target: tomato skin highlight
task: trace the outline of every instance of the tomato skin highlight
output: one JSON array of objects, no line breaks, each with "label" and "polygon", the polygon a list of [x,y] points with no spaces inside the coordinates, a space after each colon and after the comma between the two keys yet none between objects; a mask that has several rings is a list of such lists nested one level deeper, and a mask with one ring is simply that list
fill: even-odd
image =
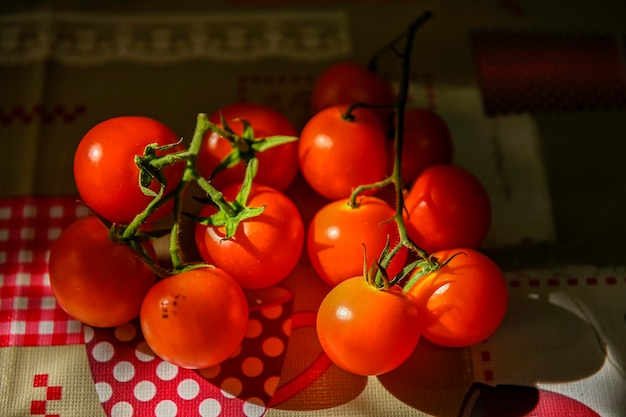
[{"label": "tomato skin highlight", "polygon": [[[333,286],[344,280],[363,273],[364,255],[365,250],[368,268],[373,264],[375,259],[379,257],[389,238],[391,248],[397,245],[400,239],[396,224],[392,219],[395,213],[391,206],[379,198],[367,196],[358,199],[358,207],[353,208],[349,203],[349,199],[336,200],[327,204],[316,213],[309,226],[307,234],[307,251],[310,262],[318,274],[328,285]],[[402,247],[398,253],[394,256],[387,269],[388,277],[393,278],[404,266],[408,253],[406,248]]]},{"label": "tomato skin highlight", "polygon": [[146,295],[141,308],[140,321],[143,334],[148,345],[157,356],[180,367],[190,369],[200,369],[217,365],[232,355],[240,345],[245,335],[249,316],[248,306],[244,292],[231,276],[219,269],[207,267],[192,270],[168,277],[156,283]]},{"label": "tomato skin highlight", "polygon": [[417,308],[411,299],[397,285],[387,290],[380,290],[373,287],[360,275],[343,281],[330,290],[319,306],[316,324],[318,338],[324,351],[337,366],[351,373],[368,376],[386,373],[400,366],[413,352],[420,338],[419,327],[419,318]]},{"label": "tomato skin highlight", "polygon": [[[284,136],[298,136],[297,130],[288,118],[275,109],[265,105],[249,102],[238,102],[223,107],[209,116],[209,121],[223,128],[220,113],[230,128],[238,135],[243,134],[243,123],[236,119],[245,119],[252,125],[256,139],[279,135]],[[280,191],[285,191],[294,180],[298,172],[297,147],[297,141],[279,145],[256,154],[259,164],[255,182],[267,185]],[[211,178],[213,171],[219,164],[233,149],[229,141],[214,132],[209,131],[205,136],[198,158],[197,168],[201,175],[208,179]],[[243,161],[238,164],[221,172],[213,178],[212,183],[216,188],[221,189],[232,184],[242,184],[245,172],[245,165]]]},{"label": "tomato skin highlight", "polygon": [[441,250],[462,247],[476,249],[484,242],[491,224],[491,201],[486,189],[476,176],[465,169],[454,165],[442,164],[426,168],[417,178],[405,199],[407,232],[413,241],[420,247],[429,253]]},{"label": "tomato skin highlight", "polygon": [[[141,213],[153,198],[144,194],[139,187],[139,169],[134,162],[134,156],[144,154],[145,147],[150,144],[166,145],[177,143],[180,139],[170,128],[158,121],[147,117],[135,116],[121,116],[105,120],[92,127],[81,140],[75,152],[73,166],[75,183],[79,194],[85,205],[109,221],[120,224],[129,224],[137,214]],[[177,163],[163,170],[167,181],[166,193],[172,190],[181,179],[185,164]],[[171,209],[171,204],[166,204],[150,216],[150,221],[155,221],[167,215]],[[153,180],[150,188],[155,192],[159,190],[159,185]],[[167,153],[183,150],[182,145],[169,149]]]},{"label": "tomato skin highlight", "polygon": [[[385,105],[392,106],[394,101],[394,93],[390,83],[379,74],[356,62],[350,61],[340,61],[325,69],[317,78],[313,87],[311,98],[311,107],[314,114],[334,105],[361,103],[376,105]],[[390,109],[373,109],[383,124],[387,122],[392,112]]]},{"label": "tomato skin highlight", "polygon": [[485,255],[472,249],[461,248],[435,252],[434,256],[441,261],[457,254],[446,266],[419,279],[408,291],[416,304],[420,314],[422,336],[433,343],[445,347],[467,347],[484,341],[494,333],[503,321],[508,305],[508,290],[503,273],[495,263]]},{"label": "tomato skin highlight", "polygon": [[61,308],[78,321],[94,327],[112,327],[124,324],[138,316],[143,298],[155,280],[155,275],[151,269],[139,259],[138,255],[128,246],[112,242],[109,238],[107,229],[94,215],[76,221],[64,230],[52,245],[49,257],[49,276],[51,289]]},{"label": "tomato skin highlight", "polygon": [[[196,246],[203,260],[222,269],[230,275],[245,289],[259,289],[274,285],[285,279],[299,261],[304,245],[304,224],[295,204],[281,192],[270,187],[260,184],[253,184],[247,203],[249,207],[265,206],[263,213],[258,216],[244,220],[240,223],[236,233],[231,239],[225,239],[225,232],[222,227],[208,227],[198,223],[195,230]],[[223,190],[224,197],[229,201],[233,201],[240,187],[239,185],[230,185]],[[201,209],[199,216],[208,216],[217,212],[214,207],[207,205]]]},{"label": "tomato skin highlight", "polygon": [[311,118],[303,128],[300,137],[298,152],[300,169],[305,179],[314,190],[327,199],[334,200],[349,197],[355,187],[383,180],[386,175],[387,164],[386,157],[386,136],[382,125],[373,112],[365,108],[357,108],[352,111],[353,119],[347,121],[343,116],[348,107],[340,105],[326,108]]}]

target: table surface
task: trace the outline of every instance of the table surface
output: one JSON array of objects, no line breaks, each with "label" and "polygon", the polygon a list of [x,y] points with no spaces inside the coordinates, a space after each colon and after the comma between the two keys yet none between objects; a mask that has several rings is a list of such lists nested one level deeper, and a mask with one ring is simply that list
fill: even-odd
[{"label": "table surface", "polygon": [[[503,325],[491,339],[467,349],[444,349],[421,340],[413,356],[399,369],[378,377],[359,377],[340,370],[321,351],[314,329],[316,307],[328,290],[304,258],[285,282],[263,295],[264,303],[251,313],[251,325],[238,353],[218,367],[200,371],[183,370],[155,357],[147,348],[135,321],[115,329],[94,329],[69,318],[55,302],[47,278],[47,256],[51,243],[65,226],[88,213],[77,199],[72,174],[73,149],[87,129],[103,119],[124,114],[146,115],[163,121],[183,137],[191,136],[197,112],[211,112],[227,103],[244,100],[263,102],[283,111],[300,128],[309,116],[307,97],[315,77],[327,64],[343,57],[363,60],[397,33],[400,21],[423,11],[411,1],[323,2],[221,1],[206,9],[190,1],[154,2],[149,14],[143,1],[103,0],[91,3],[76,1],[29,2],[29,10],[16,1],[3,2],[0,11],[0,246],[0,415],[123,416],[135,415],[318,416],[476,416],[509,415],[618,417],[626,414],[626,266],[622,253],[624,199],[624,111],[621,106],[581,109],[567,108],[568,99],[551,100],[529,87],[527,95],[538,108],[487,116],[484,108],[489,96],[473,57],[471,32],[479,27],[566,34],[626,33],[622,6],[606,1],[591,10],[567,6],[569,12],[552,18],[563,2],[481,2],[471,7],[436,4],[436,17],[416,37],[417,57],[412,71],[411,104],[436,109],[450,124],[455,143],[455,162],[473,171],[488,187],[494,208],[493,226],[483,249],[504,268],[511,302]],[[270,49],[250,42],[278,33],[282,35]],[[220,41],[212,44],[191,37],[199,27]],[[383,71],[392,78],[398,74],[390,59],[383,62]],[[224,21],[241,29],[229,33]],[[377,31],[371,30],[372,15],[377,17]],[[588,71],[603,68],[597,59]]]}]

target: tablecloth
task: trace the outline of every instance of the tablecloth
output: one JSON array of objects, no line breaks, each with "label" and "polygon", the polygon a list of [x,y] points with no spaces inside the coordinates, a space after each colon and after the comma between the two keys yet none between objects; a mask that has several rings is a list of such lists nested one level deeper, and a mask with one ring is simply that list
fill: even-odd
[{"label": "tablecloth", "polygon": [[[626,264],[621,257],[621,216],[606,214],[607,233],[586,238],[585,258],[550,263],[541,251],[512,265],[503,262],[511,302],[503,325],[491,339],[466,349],[441,348],[422,340],[406,364],[388,374],[366,378],[339,370],[321,350],[314,329],[316,309],[328,289],[303,258],[285,282],[260,294],[241,348],[221,365],[201,371],[184,370],[156,358],[144,342],[136,321],[110,330],[87,327],[67,316],[56,303],[48,284],[47,265],[48,248],[64,227],[88,213],[77,198],[71,171],[72,150],[89,127],[104,119],[123,114],[141,114],[162,120],[183,137],[191,135],[197,112],[211,112],[227,102],[246,100],[269,104],[286,114],[300,128],[310,115],[308,95],[316,75],[331,61],[349,57],[365,62],[370,52],[396,34],[401,23],[429,6],[424,2],[400,1],[221,1],[209,7],[187,2],[102,1],[93,3],[74,1],[33,2],[26,8],[9,1],[0,8],[0,259],[0,415],[5,416],[350,416],[583,416],[620,417],[626,415]],[[585,113],[561,113],[573,100],[553,89],[549,101],[537,101],[537,91],[514,84],[522,72],[507,72],[496,90],[481,71],[494,63],[477,60],[477,53],[517,38],[518,51],[533,54],[527,39],[554,39],[552,34],[601,32],[600,44],[613,46],[623,28],[621,6],[607,1],[584,12],[566,2],[484,1],[469,5],[435,2],[436,19],[418,34],[408,104],[436,109],[449,123],[455,142],[455,163],[467,167],[483,181],[492,199],[494,217],[484,250],[525,253],[529,245],[560,246],[562,236],[596,224],[597,214],[620,202],[616,187],[623,182],[621,152],[607,153],[605,162],[583,159],[607,142],[615,146],[623,133],[623,112],[597,108]],[[577,171],[560,172],[544,151],[564,142],[558,129],[545,129],[546,114],[532,114],[537,110],[556,112],[556,127],[583,120],[609,121],[599,130],[610,139],[571,137]],[[544,56],[543,70],[579,55]],[[622,89],[615,94],[596,103],[620,107]],[[587,261],[600,258],[606,247],[613,248],[611,264]],[[397,81],[398,71],[385,59],[381,71]],[[613,86],[621,86],[619,66],[612,67]],[[616,62],[609,47],[602,56]],[[590,65],[590,72],[605,66]]]},{"label": "tablecloth", "polygon": [[198,371],[179,368],[154,356],[143,339],[136,321],[111,329],[100,329],[82,325],[63,312],[53,298],[47,275],[47,258],[51,243],[68,223],[88,213],[76,197],[26,197],[0,200],[0,335],[1,415],[90,416],[156,415],[161,416],[279,416],[292,414],[358,416],[370,415],[463,416],[622,416],[626,410],[626,337],[625,326],[626,272],[623,268],[607,270],[589,266],[565,266],[552,270],[527,270],[506,273],[511,301],[504,323],[494,336],[483,343],[464,349],[440,348],[422,339],[412,357],[400,368],[378,377],[359,377],[338,369],[319,348],[314,328],[316,307],[329,289],[304,260],[280,286],[259,295],[262,302],[251,311],[250,323],[240,349],[230,359],[215,367]]}]

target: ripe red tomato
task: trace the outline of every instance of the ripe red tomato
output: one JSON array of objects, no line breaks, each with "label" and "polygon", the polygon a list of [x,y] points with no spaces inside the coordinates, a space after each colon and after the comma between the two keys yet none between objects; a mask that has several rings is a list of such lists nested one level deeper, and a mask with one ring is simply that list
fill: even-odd
[{"label": "ripe red tomato", "polygon": [[[388,80],[379,74],[358,63],[350,61],[341,61],[332,65],[320,74],[313,87],[311,101],[312,112],[315,114],[328,107],[335,105],[361,103],[376,105],[393,105],[395,96],[391,85]],[[392,110],[388,109],[374,109],[383,123],[387,123]]]},{"label": "ripe red tomato", "polygon": [[[389,239],[391,248],[397,245],[400,239],[398,229],[395,222],[391,220],[394,215],[394,209],[382,200],[375,197],[365,196],[359,200],[357,208],[349,205],[349,199],[342,199],[331,202],[323,207],[317,212],[309,226],[307,234],[307,250],[310,262],[320,277],[328,284],[333,286],[344,280],[363,273],[364,255],[364,245],[366,251],[368,268],[373,265],[374,261],[381,253]],[[387,270],[389,277],[393,278],[404,267],[407,256],[407,250],[404,246],[393,258]]]},{"label": "ripe red tomato", "polygon": [[[208,117],[211,122],[222,127],[220,113],[234,132],[240,136],[243,132],[243,124],[240,119],[247,120],[253,128],[255,139],[259,139],[271,136],[297,136],[297,130],[286,116],[271,107],[255,103],[239,102],[221,108]],[[285,191],[295,178],[298,171],[297,152],[297,142],[288,142],[255,154],[260,164],[254,181],[267,185],[280,191]],[[209,179],[217,165],[234,149],[229,141],[216,133],[209,131],[205,137],[198,159],[197,168],[201,175]],[[218,174],[213,180],[213,185],[219,189],[231,184],[241,184],[243,180],[245,171],[245,163],[240,163]]]},{"label": "ripe red tomato", "polygon": [[[299,260],[304,243],[304,228],[302,219],[294,203],[282,193],[270,187],[259,184],[253,184],[247,203],[249,207],[265,206],[263,213],[258,216],[243,220],[232,238],[226,239],[224,227],[207,227],[197,222],[195,234],[197,247],[203,260],[222,269],[230,275],[245,289],[258,289],[268,287],[281,281],[292,271]],[[233,201],[241,186],[235,184],[225,188],[222,193],[228,201]],[[199,214],[204,217],[214,214],[216,210],[213,206],[207,205],[202,208]]]},{"label": "ripe red tomato", "polygon": [[341,282],[326,295],[319,307],[316,322],[318,338],[324,351],[335,364],[346,371],[361,375],[378,375],[391,371],[403,363],[413,352],[420,338],[417,308],[410,297],[396,285],[387,290],[380,290],[372,286],[360,275]]},{"label": "ripe red tomato", "polygon": [[200,369],[217,365],[232,355],[242,342],[247,328],[249,312],[246,298],[241,288],[232,277],[220,269],[207,267],[192,270],[168,277],[156,283],[147,293],[141,307],[140,320],[142,332],[148,345],[157,356],[180,367],[191,369]]},{"label": "ripe red tomato", "polygon": [[504,318],[508,303],[508,292],[506,282],[502,271],[489,257],[472,249],[463,248],[440,251],[432,254],[441,261],[445,260],[458,253],[452,260],[438,270],[420,278],[408,291],[419,311],[422,335],[431,342],[441,346],[452,347],[467,347],[486,340],[497,330]]},{"label": "ripe red tomato", "polygon": [[[403,143],[401,165],[401,178],[405,184],[411,185],[421,172],[429,166],[440,164],[450,164],[453,160],[453,142],[451,133],[446,122],[440,115],[433,111],[425,108],[408,108],[404,113]],[[389,167],[390,174],[392,167],[394,154],[393,141],[388,141]]]},{"label": "ripe red tomato", "polygon": [[489,230],[491,222],[491,205],[489,196],[485,188],[478,178],[469,171],[458,166],[445,164],[428,167],[417,178],[407,196],[405,202],[407,217],[406,225],[408,234],[417,245],[429,253],[444,249],[463,247],[476,249],[482,244]]},{"label": "ripe red tomato", "polygon": [[331,106],[313,116],[306,124],[301,133],[298,152],[300,169],[305,179],[316,192],[331,200],[335,200],[349,197],[355,187],[385,179],[387,166],[386,155],[386,139],[382,124],[370,110],[365,108],[357,108],[352,113],[352,118],[345,118],[344,114],[348,106]]},{"label": "ripe red tomato", "polygon": [[[151,118],[135,116],[122,116],[103,121],[91,128],[81,140],[75,152],[73,167],[75,183],[82,201],[91,209],[113,223],[128,224],[143,210],[153,198],[144,194],[139,187],[139,170],[134,161],[135,155],[143,155],[145,147],[150,144],[165,145],[176,143],[180,140],[175,133],[162,123]],[[166,179],[166,193],[177,185],[184,169],[184,164],[178,163],[166,168],[164,172]],[[172,205],[166,205],[151,216],[152,221],[167,215]],[[149,188],[158,192],[159,186],[154,180]],[[171,149],[167,152],[182,150],[182,146]]]},{"label": "ripe red tomato", "polygon": [[138,316],[143,297],[155,280],[155,274],[130,247],[112,242],[108,236],[108,229],[94,216],[78,220],[62,231],[52,246],[49,257],[49,276],[51,289],[61,308],[78,321],[91,326],[100,327],[111,327],[123,324]]}]

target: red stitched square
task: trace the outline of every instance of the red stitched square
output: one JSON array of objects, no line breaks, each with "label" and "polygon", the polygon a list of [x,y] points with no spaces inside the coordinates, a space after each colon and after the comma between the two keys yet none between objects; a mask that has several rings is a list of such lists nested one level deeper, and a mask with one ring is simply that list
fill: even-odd
[{"label": "red stitched square", "polygon": [[33,387],[44,387],[48,385],[48,374],[38,374],[34,376],[33,383]]},{"label": "red stitched square", "polygon": [[46,395],[46,399],[49,400],[60,400],[62,397],[62,387],[60,386],[51,386],[47,388]]},{"label": "red stitched square", "polygon": [[33,400],[32,402],[31,400],[30,414],[33,415],[44,415],[46,412],[46,401],[40,400]]}]

